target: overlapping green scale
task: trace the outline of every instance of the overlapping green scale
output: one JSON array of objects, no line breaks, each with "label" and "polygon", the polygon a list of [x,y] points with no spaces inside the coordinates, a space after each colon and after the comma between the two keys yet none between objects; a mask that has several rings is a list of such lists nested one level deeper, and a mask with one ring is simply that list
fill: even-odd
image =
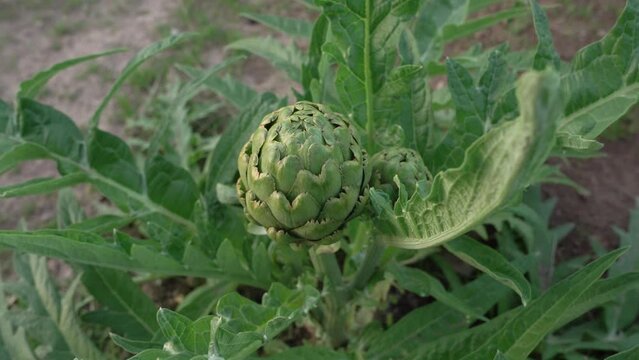
[{"label": "overlapping green scale", "polygon": [[310,241],[328,243],[336,240],[345,223],[360,213],[367,198],[369,174],[366,151],[362,146],[356,129],[342,115],[330,112],[324,106],[308,102],[298,102],[267,115],[242,150],[238,160],[239,179],[237,185],[238,195],[248,218],[252,221],[265,227],[270,237],[277,240],[292,241]]},{"label": "overlapping green scale", "polygon": [[421,157],[416,151],[406,148],[391,148],[380,151],[372,157],[371,162],[372,173],[371,180],[371,187],[384,192],[388,194],[393,204],[397,199],[399,194],[397,185],[394,180],[396,175],[400,182],[404,186],[409,196],[412,196],[416,191],[418,182],[426,180],[430,180],[430,174]]}]

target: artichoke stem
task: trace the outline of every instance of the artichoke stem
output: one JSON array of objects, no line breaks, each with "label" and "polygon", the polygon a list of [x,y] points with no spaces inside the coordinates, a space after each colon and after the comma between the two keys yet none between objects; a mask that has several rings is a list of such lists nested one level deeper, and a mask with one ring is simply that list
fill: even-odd
[{"label": "artichoke stem", "polygon": [[325,297],[322,323],[325,331],[332,346],[337,348],[343,345],[347,339],[346,334],[346,317],[344,313],[346,300],[345,295],[341,271],[334,253],[317,253],[315,247],[311,249],[311,255],[312,261],[319,275],[325,279],[325,284],[323,290],[323,294]]},{"label": "artichoke stem", "polygon": [[358,269],[354,277],[353,281],[349,284],[347,293],[352,297],[352,293],[357,290],[361,290],[366,287],[370,278],[375,272],[386,247],[383,241],[377,236],[373,234],[373,238],[369,246],[366,251],[365,257],[361,265]]}]

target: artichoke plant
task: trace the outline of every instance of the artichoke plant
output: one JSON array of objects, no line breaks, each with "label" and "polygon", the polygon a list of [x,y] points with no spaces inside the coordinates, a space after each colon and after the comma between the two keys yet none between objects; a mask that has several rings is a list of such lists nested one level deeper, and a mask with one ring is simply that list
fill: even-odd
[{"label": "artichoke plant", "polygon": [[238,196],[249,220],[266,228],[271,239],[292,242],[310,241],[325,244],[336,241],[340,231],[348,221],[360,213],[367,199],[367,191],[370,174],[366,150],[362,146],[357,130],[344,116],[330,111],[322,105],[306,102],[299,102],[275,111],[265,116],[240,153],[238,160],[239,178],[237,184]]},{"label": "artichoke plant", "polygon": [[382,191],[388,195],[392,203],[396,201],[399,195],[399,190],[398,186],[395,182],[394,177],[397,176],[400,182],[406,190],[409,196],[413,195],[417,189],[418,182],[430,179],[431,176],[421,157],[416,151],[406,148],[389,148],[376,153],[371,160],[372,173],[370,186],[376,189]]}]

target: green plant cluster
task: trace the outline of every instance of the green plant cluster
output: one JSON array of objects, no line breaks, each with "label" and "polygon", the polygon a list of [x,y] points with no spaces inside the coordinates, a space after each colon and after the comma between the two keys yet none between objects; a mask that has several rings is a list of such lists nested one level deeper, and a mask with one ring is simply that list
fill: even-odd
[{"label": "green plant cluster", "polygon": [[[628,230],[616,229],[622,246],[609,252],[598,248],[596,260],[586,255],[556,264],[555,251],[573,225],[549,226],[555,201],[541,197],[540,183],[574,184],[547,159],[595,156],[603,146],[596,138],[639,101],[639,0],[628,0],[615,26],[602,39],[581,49],[570,62],[561,60],[554,46],[548,20],[537,0],[490,13],[486,9],[498,0],[303,0],[315,21],[252,13],[245,16],[295,41],[283,42],[272,36],[239,39],[227,45],[228,57],[208,69],[176,64],[184,78],[150,101],[154,129],[134,138],[134,146],[100,127],[102,114],[129,76],[152,56],[195,37],[190,33],[174,34],[146,47],[132,57],[82,132],[66,114],[38,100],[48,81],[60,71],[122,50],[93,54],[59,63],[23,81],[13,101],[0,101],[0,174],[19,168],[24,163],[42,159],[56,164],[58,175],[0,186],[0,198],[57,193],[56,224],[39,229],[0,230],[0,247],[12,250],[15,276],[0,281],[0,359],[248,359],[553,359],[639,359],[639,206],[631,212]],[[539,43],[534,50],[512,51],[507,44],[485,49],[478,46],[444,60],[444,46],[508,19],[531,16]],[[295,100],[256,90],[224,71],[250,54],[264,58],[290,79]],[[194,279],[173,305],[148,296],[148,289],[163,283],[159,291],[172,292],[176,277]],[[61,284],[48,273],[48,258],[66,262],[73,270],[73,279]],[[90,184],[96,198],[89,205],[78,200],[72,187]],[[447,77],[447,86],[431,88],[432,78]]]}]

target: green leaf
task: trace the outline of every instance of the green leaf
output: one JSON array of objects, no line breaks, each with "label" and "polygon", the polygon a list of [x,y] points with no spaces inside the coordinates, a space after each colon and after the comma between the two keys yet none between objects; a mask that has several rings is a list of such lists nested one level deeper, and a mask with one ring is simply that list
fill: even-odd
[{"label": "green leaf", "polygon": [[530,285],[522,273],[505,258],[501,254],[490,247],[479,242],[467,236],[462,237],[446,243],[445,248],[463,261],[483,272],[516,292],[520,296],[524,307],[532,299],[532,291]]},{"label": "green leaf", "polygon": [[52,78],[60,72],[66,69],[82,63],[96,59],[105,56],[116,54],[125,51],[125,49],[114,49],[108,51],[92,54],[71,59],[58,63],[46,70],[37,73],[29,79],[20,83],[20,89],[17,95],[18,98],[36,98],[39,93],[48,82]]},{"label": "green leaf", "polygon": [[163,348],[170,349],[176,352],[182,352],[186,351],[195,354],[208,354],[209,342],[211,338],[211,326],[212,316],[206,316],[194,321],[192,321],[186,317],[170,310],[162,308],[157,311],[157,321],[162,332],[168,341]]},{"label": "green leaf", "polygon": [[11,120],[11,117],[13,113],[11,106],[0,99],[0,134],[5,133]]},{"label": "green leaf", "polygon": [[92,233],[74,230],[55,231],[44,230],[34,232],[12,231],[0,231],[0,244],[16,249],[28,252],[62,259],[70,262],[96,266],[101,266],[126,271],[144,272],[174,276],[178,275],[204,277],[210,277],[230,280],[260,288],[266,287],[252,278],[245,278],[230,274],[226,274],[211,263],[205,263],[191,264],[187,267],[161,253],[159,249],[147,245],[150,241],[139,241],[128,244],[126,249],[115,245]]},{"label": "green leaf", "polygon": [[256,99],[228,126],[219,142],[210,156],[208,161],[209,167],[207,182],[207,193],[214,194],[217,183],[229,184],[233,183],[237,169],[236,163],[241,148],[245,143],[261,121],[263,117],[277,108],[280,104],[277,98],[272,93],[266,93]]},{"label": "green leaf", "polygon": [[474,228],[514,198],[527,184],[531,176],[546,159],[554,142],[554,126],[561,107],[558,91],[560,77],[552,72],[529,73],[520,80],[518,90],[522,115],[516,120],[497,126],[477,140],[467,149],[464,162],[460,167],[447,170],[436,175],[431,184],[430,192],[426,198],[416,195],[409,199],[400,199],[393,210],[389,201],[374,190],[371,190],[371,200],[379,215],[375,222],[387,243],[398,247],[415,249],[435,246],[457,237]]},{"label": "green leaf", "polygon": [[127,225],[134,221],[135,217],[125,217],[114,215],[100,215],[74,224],[72,224],[69,228],[98,234],[105,233],[113,233],[113,229],[118,229]]},{"label": "green leaf", "polygon": [[267,359],[276,360],[296,360],[300,359],[309,360],[351,360],[352,357],[345,353],[322,347],[314,346],[297,346],[299,347],[294,347],[277,354],[266,357]]},{"label": "green leaf", "polygon": [[240,251],[236,250],[231,240],[229,239],[224,239],[224,240],[218,249],[216,255],[216,262],[220,269],[227,273],[248,276],[252,276],[246,260],[243,256]]},{"label": "green leaf", "polygon": [[143,352],[148,350],[157,349],[161,349],[163,345],[162,343],[153,341],[139,340],[133,340],[125,338],[113,333],[109,333],[111,340],[117,345],[123,349],[129,352],[134,354]]},{"label": "green leaf", "polygon": [[571,67],[570,71],[562,80],[562,87],[568,100],[565,111],[565,118],[560,122],[559,131],[570,134],[582,136],[586,139],[592,140],[627,112],[639,99],[639,62],[637,55],[639,48],[639,32],[635,30],[639,25],[639,0],[628,0],[626,7],[613,29],[601,40],[586,47],[577,53]]},{"label": "green leaf", "polygon": [[117,322],[111,325],[115,328],[123,317],[127,319],[127,324],[126,331],[119,334],[133,339],[150,339],[158,328],[155,318],[156,307],[146,294],[142,292],[138,285],[133,282],[128,274],[124,272],[110,269],[94,267],[86,267],[82,275],[82,282],[90,293],[103,307],[103,308],[120,315]]},{"label": "green leaf", "polygon": [[159,156],[150,161],[146,167],[146,185],[149,198],[154,202],[161,205],[172,212],[186,219],[190,218],[193,212],[194,206],[198,198],[199,192],[197,186],[190,173]]},{"label": "green leaf", "polygon": [[240,13],[240,16],[253,20],[275,30],[282,32],[287,35],[306,39],[311,36],[312,28],[312,24],[306,20],[294,18],[290,18],[278,16],[267,15],[256,13]]},{"label": "green leaf", "polygon": [[226,359],[242,359],[258,350],[264,343],[271,340],[295,321],[316,306],[320,295],[317,290],[309,286],[291,290],[278,283],[273,283],[268,292],[263,296],[262,304],[257,304],[235,293],[228,294],[219,300],[216,311],[218,316],[214,321],[212,337],[212,354]]},{"label": "green leaf", "polygon": [[459,23],[452,23],[444,26],[441,32],[441,40],[445,43],[451,42],[461,38],[468,37],[476,33],[498,24],[503,21],[504,21],[521,17],[527,14],[527,9],[518,7],[513,8],[500,11],[478,18]]},{"label": "green leaf", "polygon": [[[414,310],[395,323],[378,338],[371,340],[371,345],[366,354],[366,359],[387,359],[393,357],[408,358],[428,343],[447,335],[458,333],[472,324],[465,315],[437,301],[436,303],[424,306]],[[485,313],[508,294],[507,289],[487,276],[482,276],[454,292],[453,295],[473,307],[477,313]]]},{"label": "green leaf", "polygon": [[[630,218],[627,232],[615,227],[614,229],[619,238],[619,246],[627,246],[631,248],[617,263],[612,266],[609,272],[610,276],[620,275],[639,271],[639,199],[637,199],[635,207],[630,213]],[[604,317],[607,329],[611,333],[616,333],[634,323],[639,314],[639,291],[635,290],[627,293],[617,299],[616,303],[606,308],[604,313]]]},{"label": "green leaf", "polygon": [[[441,360],[445,359],[456,360],[475,350],[487,342],[487,340],[503,327],[508,322],[518,317],[526,308],[520,307],[494,318],[490,321],[465,331],[459,331],[448,336],[439,338],[434,341],[428,341],[427,334],[423,335],[426,340],[411,347],[410,356],[424,360]],[[597,307],[613,300],[630,289],[635,289],[639,284],[639,274],[627,274],[611,279],[599,280],[578,297],[569,309],[561,314],[560,319],[556,324],[554,330],[558,329],[573,320]]]},{"label": "green leaf", "polygon": [[89,165],[99,173],[119,183],[128,188],[137,192],[143,192],[142,176],[136,164],[131,151],[127,144],[121,139],[107,132],[96,129],[93,137],[88,149],[88,157]]},{"label": "green leaf", "polygon": [[231,292],[235,287],[233,284],[226,281],[220,281],[218,282],[210,282],[195,289],[185,296],[176,309],[177,312],[193,320],[203,316],[211,314],[219,298],[225,294]]},{"label": "green leaf", "polygon": [[420,65],[404,65],[396,68],[391,71],[386,81],[376,96],[375,109],[376,116],[380,121],[379,125],[385,130],[391,132],[399,125],[403,131],[403,137],[396,141],[386,140],[383,132],[379,131],[377,138],[383,146],[402,146],[417,149],[426,143],[421,141],[427,134],[430,93],[424,74],[424,68]]},{"label": "green leaf", "polygon": [[22,183],[0,187],[0,198],[5,198],[29,195],[32,195],[48,193],[64,188],[82,183],[87,180],[87,176],[83,173],[74,173],[72,174],[66,175],[59,178],[41,178],[29,180]]},{"label": "green leaf", "polygon": [[183,41],[195,35],[191,33],[182,33],[169,36],[142,49],[129,61],[107,94],[98,107],[90,120],[89,125],[90,132],[92,132],[98,128],[100,117],[102,113],[114,95],[120,88],[128,77],[141,65],[150,58],[163,51],[174,46]]},{"label": "green leaf", "polygon": [[10,170],[25,161],[39,159],[47,158],[47,152],[43,150],[39,147],[33,144],[17,144],[0,153],[0,174],[2,174],[8,170]]},{"label": "green leaf", "polygon": [[367,131],[368,147],[375,148],[375,131],[379,125],[375,112],[375,94],[379,92],[397,57],[397,49],[406,18],[402,18],[403,2],[384,0],[368,0],[357,2],[346,0],[328,0],[320,2],[330,23],[330,27],[334,40],[324,44],[322,49],[330,54],[338,64],[335,82],[336,89],[346,113],[351,113],[356,123]]},{"label": "green leaf", "polygon": [[443,51],[443,46],[442,35],[447,25],[458,25],[463,23],[466,19],[469,9],[469,0],[430,0],[423,2],[412,30],[417,41],[421,62],[426,63],[439,60]]},{"label": "green leaf", "polygon": [[542,8],[537,0],[529,0],[532,11],[535,29],[538,40],[538,45],[534,60],[533,67],[536,70],[543,70],[547,67],[552,66],[556,70],[560,70],[561,61],[559,55],[555,49],[548,19],[545,12]]},{"label": "green leaf", "polygon": [[51,152],[74,160],[78,162],[83,161],[85,147],[83,135],[72,120],[67,116],[52,107],[42,104],[30,99],[22,98],[19,102],[20,134],[23,139],[37,144],[42,146]]},{"label": "green leaf", "polygon": [[[240,81],[235,79],[229,75],[222,77],[212,77],[207,79],[204,83],[206,87],[227,100],[238,109],[242,110],[254,101],[254,100],[258,95],[256,91]],[[185,65],[177,65],[178,69],[186,74],[192,79],[196,79],[203,78],[205,74],[205,70]]]},{"label": "green leaf", "polygon": [[0,282],[0,319],[4,319],[0,323],[0,359],[3,355],[2,351],[4,350],[8,360],[13,359],[36,360],[35,356],[32,352],[27,339],[24,328],[14,328],[10,321],[6,321],[5,319],[9,314],[8,310],[2,282]]},{"label": "green leaf", "polygon": [[606,358],[605,360],[630,360],[634,359],[639,358],[639,346],[635,346],[634,348],[628,350]]},{"label": "green leaf", "polygon": [[160,349],[147,349],[128,359],[131,360],[159,360],[168,359],[175,360],[190,359],[190,356],[179,357],[179,355],[175,355]]},{"label": "green leaf", "polygon": [[273,66],[285,72],[291,80],[299,83],[301,80],[300,70],[304,61],[303,55],[295,45],[285,45],[281,42],[269,36],[270,37],[261,37],[245,38],[232,42],[226,46],[226,49],[246,51],[263,58],[270,62]]},{"label": "green leaf", "polygon": [[404,289],[412,292],[422,297],[431,296],[441,303],[451,307],[464,314],[470,317],[487,321],[483,314],[477,311],[469,305],[452,294],[447,292],[439,280],[433,277],[421,270],[402,266],[395,263],[389,266],[387,270],[395,279],[400,287]]},{"label": "green leaf", "polygon": [[525,359],[546,335],[551,332],[560,321],[562,314],[571,307],[578,297],[586,291],[627,249],[620,249],[611,252],[588,265],[578,272],[559,283],[541,297],[536,299],[518,315],[506,324],[480,347],[471,353],[462,358],[463,360],[478,359],[485,359],[492,356],[500,349],[508,356],[515,359]]},{"label": "green leaf", "polygon": [[435,174],[445,169],[458,167],[463,162],[466,149],[478,139],[484,132],[484,122],[486,118],[486,97],[479,88],[470,74],[465,68],[451,59],[447,60],[448,83],[450,92],[455,108],[455,122],[442,141],[431,152],[425,156],[427,165],[430,171]]},{"label": "green leaf", "polygon": [[54,287],[49,272],[45,258],[29,255],[28,262],[33,277],[32,281],[39,297],[49,317],[53,320],[64,339],[71,350],[78,358],[95,359],[105,359],[105,356],[97,348],[86,335],[84,330],[80,326],[78,319],[76,318],[75,305],[73,299],[76,289],[79,284],[79,278],[76,279],[66,291],[65,295],[61,298]]},{"label": "green leaf", "polygon": [[308,50],[307,60],[302,69],[302,84],[304,91],[304,100],[313,101],[321,103],[325,103],[322,94],[317,94],[317,88],[327,84],[329,81],[324,81],[324,77],[320,75],[327,67],[326,57],[322,51],[322,47],[326,41],[329,27],[329,23],[328,19],[325,15],[321,14],[316,20],[313,27]]}]

